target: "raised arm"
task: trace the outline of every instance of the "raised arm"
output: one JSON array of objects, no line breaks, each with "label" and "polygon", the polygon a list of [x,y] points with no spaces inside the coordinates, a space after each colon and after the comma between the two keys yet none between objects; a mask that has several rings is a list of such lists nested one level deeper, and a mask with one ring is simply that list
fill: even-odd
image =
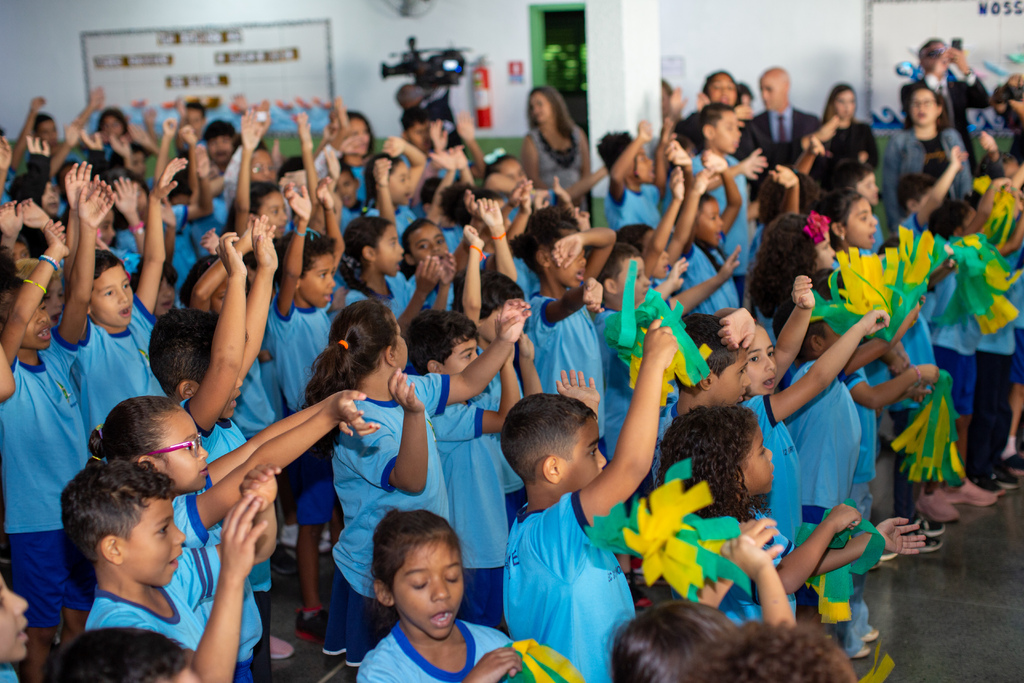
[{"label": "raised arm", "polygon": [[[66,274],[65,304],[58,332],[63,340],[76,343],[84,336],[94,280],[96,236],[99,225],[106,213],[112,209],[114,201],[113,194],[108,187],[98,182],[68,183],[68,189],[78,188],[71,215],[76,216],[79,227],[77,238],[78,246],[70,275]],[[89,165],[81,165],[67,174],[79,180],[88,177]]]},{"label": "raised arm", "polygon": [[470,170],[474,179],[483,180],[486,168],[486,164],[482,150],[476,140],[476,131],[472,115],[467,111],[462,111],[457,114],[455,124],[457,133],[472,163]]},{"label": "raised arm", "polygon": [[461,373],[450,375],[448,405],[464,402],[480,394],[497,374],[513,350],[514,345],[519,339],[526,320],[530,314],[528,304],[521,300],[508,300],[504,305],[495,324],[496,335],[494,341],[472,362]]},{"label": "raised arm", "polygon": [[482,417],[482,432],[486,434],[500,433],[506,417],[509,411],[521,399],[519,383],[513,363],[514,354],[510,354],[502,366],[499,374],[500,376],[501,391],[498,411],[485,411]]},{"label": "raised arm", "polygon": [[478,325],[482,303],[480,265],[483,255],[484,242],[479,236],[475,228],[467,225],[463,231],[463,242],[468,245],[468,257],[466,266],[461,305],[464,313],[473,323]]},{"label": "raised arm", "polygon": [[693,177],[692,186],[686,189],[682,207],[677,218],[676,227],[669,244],[668,251],[670,262],[676,262],[682,254],[690,252],[695,236],[694,226],[699,207],[700,197],[706,192],[713,173],[707,169],[703,169]]},{"label": "raised arm", "polygon": [[608,170],[603,166],[596,171],[591,171],[591,163],[589,142],[585,133],[577,128],[579,138],[581,161],[580,180],[565,189],[575,204],[579,204],[581,200],[594,186],[608,175]]},{"label": "raised arm", "polygon": [[273,279],[278,266],[277,253],[273,245],[274,228],[265,217],[261,217],[253,229],[251,238],[257,265],[256,274],[251,286],[246,303],[246,326],[247,334],[240,376],[246,376],[260,354],[273,295]]},{"label": "raised arm", "polygon": [[284,192],[296,218],[296,228],[293,233],[286,251],[284,269],[280,282],[277,300],[278,313],[282,316],[287,316],[291,310],[299,280],[302,275],[303,256],[306,237],[306,232],[311,210],[311,204],[306,187],[298,188],[291,184]]},{"label": "raised arm", "polygon": [[949,161],[946,168],[922,200],[917,212],[918,225],[927,225],[932,213],[942,205],[964,163],[968,159],[967,154],[958,147],[954,147],[949,156]]},{"label": "raised arm", "polygon": [[376,187],[376,195],[374,199],[380,216],[391,223],[395,223],[395,208],[390,191],[389,183],[392,161],[387,158],[379,158],[374,163],[372,171]]},{"label": "raised arm", "polygon": [[[19,134],[14,147],[13,156],[15,167],[19,164],[24,155],[27,145],[27,138],[34,134],[34,128],[36,119],[39,112],[46,103],[46,99],[40,96],[31,99],[29,110],[22,128]],[[1,179],[6,181],[6,178]]]},{"label": "raised arm", "polygon": [[[44,283],[48,283],[54,272],[53,265],[44,259],[40,259],[28,278],[20,287],[0,336],[0,343],[6,358],[15,358],[20,350],[28,325],[36,314],[46,293]],[[64,241],[64,230],[62,224],[50,222],[42,229],[47,243],[46,256],[58,263],[66,257],[67,251]]]},{"label": "raised arm", "polygon": [[796,382],[785,390],[770,397],[772,411],[777,421],[781,422],[794,413],[820,393],[836,378],[853,354],[861,340],[866,336],[885,328],[889,322],[889,315],[883,311],[871,311],[853,326],[816,360],[810,370]]},{"label": "raised arm", "polygon": [[589,524],[598,516],[606,515],[614,505],[630,497],[650,471],[658,435],[659,406],[665,370],[670,366],[679,345],[670,328],[661,328],[659,319],[651,324],[644,341],[643,357],[633,395],[614,456],[598,476],[579,493],[580,504]]},{"label": "raised arm", "polygon": [[813,283],[810,277],[801,275],[794,280],[792,296],[795,306],[786,323],[780,333],[775,347],[776,377],[783,377],[799,354],[810,323],[815,302],[813,291]]},{"label": "raised arm", "polygon": [[161,204],[178,184],[173,179],[175,175],[186,167],[188,163],[185,159],[177,158],[168,164],[150,194],[148,208],[148,216],[145,229],[143,260],[136,294],[147,311],[155,310],[166,254],[164,236],[164,227],[161,209]]},{"label": "raised arm", "polygon": [[209,366],[197,388],[187,391],[194,391],[189,398],[189,411],[197,426],[205,433],[213,429],[234,393],[241,369],[246,341],[246,303],[245,299],[246,269],[235,247],[238,237],[234,232],[228,232],[221,237],[218,249],[218,254],[227,271],[228,281],[223,304],[215,330],[211,346]]},{"label": "raised arm", "polygon": [[915,387],[923,389],[923,385],[933,386],[938,380],[939,374],[939,368],[932,364],[923,364],[918,366],[911,366],[890,380],[873,386],[865,382],[858,383],[850,389],[850,393],[856,403],[872,410],[878,410],[898,402],[907,396]]},{"label": "raised arm", "polygon": [[486,199],[476,200],[475,211],[488,229],[494,250],[495,258],[495,268],[499,272],[514,280],[518,277],[513,257],[509,245],[505,223],[502,215],[500,203],[496,200]]},{"label": "raised arm", "polygon": [[616,160],[609,171],[609,196],[616,202],[621,202],[626,188],[626,181],[634,171],[636,157],[653,138],[652,125],[647,121],[641,121],[637,130],[637,134]]}]

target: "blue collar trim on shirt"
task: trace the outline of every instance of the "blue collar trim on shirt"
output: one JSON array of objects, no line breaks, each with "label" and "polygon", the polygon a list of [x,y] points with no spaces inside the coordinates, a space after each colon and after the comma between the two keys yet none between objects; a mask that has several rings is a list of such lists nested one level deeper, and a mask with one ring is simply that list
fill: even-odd
[{"label": "blue collar trim on shirt", "polygon": [[[47,370],[44,362],[40,357],[40,361],[38,365],[30,365],[23,362],[19,360],[16,361],[21,367],[27,371],[34,373],[43,373]],[[14,365],[12,362],[12,370],[14,369]]]},{"label": "blue collar trim on shirt", "polygon": [[122,338],[129,337],[131,333],[129,329],[125,329],[125,330],[119,333],[108,333],[109,336],[113,338]]},{"label": "blue collar trim on shirt", "polygon": [[364,401],[381,407],[385,407],[389,408],[398,406],[398,402],[394,400],[382,401],[368,398]]},{"label": "blue collar trim on shirt", "polygon": [[145,606],[122,598],[112,593],[96,588],[95,595],[96,598],[106,598],[112,601],[133,606],[150,614],[161,621],[170,625],[177,625],[180,621],[180,614],[174,602],[163,587],[157,587],[157,589],[172,609],[173,615],[169,618],[158,614]]},{"label": "blue collar trim on shirt", "polygon": [[455,624],[462,634],[466,643],[466,662],[462,671],[454,672],[442,670],[428,662],[412,645],[402,630],[400,624],[396,624],[391,633],[402,650],[420,669],[429,676],[441,681],[452,682],[459,682],[466,678],[475,664],[475,642],[470,631],[460,620],[456,620]]},{"label": "blue collar trim on shirt", "polygon": [[300,307],[296,305],[294,308],[295,311],[304,314],[308,314],[313,313],[317,310],[316,307]]}]

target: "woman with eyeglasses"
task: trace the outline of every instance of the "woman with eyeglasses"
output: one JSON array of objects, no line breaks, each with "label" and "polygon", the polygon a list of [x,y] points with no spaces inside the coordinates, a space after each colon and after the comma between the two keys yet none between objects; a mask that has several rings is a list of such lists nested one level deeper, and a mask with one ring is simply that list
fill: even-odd
[{"label": "woman with eyeglasses", "polygon": [[[957,147],[963,155],[967,148],[961,135],[951,127],[944,100],[923,81],[912,86],[908,100],[908,114],[905,121],[905,129],[890,138],[883,161],[882,196],[890,231],[904,218],[897,193],[900,177],[910,173],[923,173],[938,179],[946,169]],[[965,163],[955,177],[949,195],[955,199],[964,199],[971,193],[973,178],[970,167]]]}]

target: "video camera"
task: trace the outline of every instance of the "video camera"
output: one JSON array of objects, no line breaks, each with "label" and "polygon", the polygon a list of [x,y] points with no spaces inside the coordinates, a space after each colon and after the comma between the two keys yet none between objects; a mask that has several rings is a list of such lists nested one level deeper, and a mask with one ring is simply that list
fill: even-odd
[{"label": "video camera", "polygon": [[[415,37],[409,37],[408,42],[408,50],[401,55],[401,62],[392,66],[382,62],[381,69],[382,78],[403,75],[413,75],[417,85],[426,90],[430,90],[438,86],[457,85],[464,71],[465,59],[463,53],[467,48],[452,48],[444,49],[434,48],[417,50]],[[422,53],[429,53],[425,59]]]}]

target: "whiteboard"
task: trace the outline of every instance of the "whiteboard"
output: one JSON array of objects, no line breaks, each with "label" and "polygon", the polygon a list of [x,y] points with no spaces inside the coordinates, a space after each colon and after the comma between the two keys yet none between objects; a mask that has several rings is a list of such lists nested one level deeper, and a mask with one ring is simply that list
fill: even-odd
[{"label": "whiteboard", "polygon": [[[939,37],[948,44],[955,38],[961,38],[970,64],[989,92],[1006,80],[1006,74],[1024,72],[1024,0],[866,0],[865,45],[868,97],[874,128],[902,128],[903,117],[899,89],[911,80],[894,72],[896,64],[906,61],[918,66],[917,51],[926,40]],[[968,110],[969,122],[978,130],[1003,130],[1003,120],[990,109]]]},{"label": "whiteboard", "polygon": [[[144,108],[152,107],[167,113],[178,98],[201,102],[211,109],[212,118],[231,118],[231,102],[240,95],[252,103],[268,98],[282,112],[311,108],[310,102],[329,104],[333,95],[333,85],[329,19],[305,21],[178,28],[160,28],[117,31],[83,32],[81,36],[87,90],[103,86],[108,105],[119,106],[134,120]],[[274,117],[283,123],[288,117]]]}]

